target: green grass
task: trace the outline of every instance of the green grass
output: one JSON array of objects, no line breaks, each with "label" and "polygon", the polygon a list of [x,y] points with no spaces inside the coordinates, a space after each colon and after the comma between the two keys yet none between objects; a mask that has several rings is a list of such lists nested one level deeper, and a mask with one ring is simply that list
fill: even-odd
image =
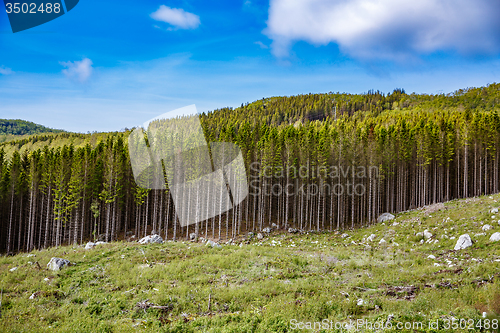
[{"label": "green grass", "polygon": [[[361,229],[341,232],[292,235],[285,233],[275,233],[261,241],[240,239],[244,246],[225,245],[220,249],[208,247],[201,243],[173,242],[143,246],[136,243],[117,242],[86,250],[82,247],[61,247],[9,257],[0,257],[0,285],[2,293],[0,332],[286,332],[295,331],[292,322],[316,322],[327,320],[337,324],[364,319],[371,323],[385,321],[392,314],[392,331],[406,331],[397,327],[397,323],[423,322],[422,329],[407,329],[408,332],[462,332],[481,331],[476,326],[485,311],[489,320],[499,319],[500,309],[500,243],[489,242],[490,235],[499,230],[500,213],[493,220],[489,211],[491,207],[499,207],[500,195],[445,202],[445,210],[429,213],[423,209],[398,214],[395,220]],[[56,273],[44,268],[51,257],[66,258],[74,264]],[[445,329],[446,321],[452,318],[474,321],[474,329]],[[458,237],[468,232],[475,244],[471,247],[460,251],[452,251]],[[432,243],[421,243],[416,234],[427,229],[433,234]],[[149,304],[165,308],[141,308],[136,305],[147,300]],[[483,224],[491,224],[493,228],[479,236]],[[378,236],[373,242],[362,240],[371,234]],[[429,322],[439,323],[439,329],[429,329]],[[318,328],[304,331],[337,332]],[[378,244],[381,238],[386,240],[386,244]],[[346,238],[340,237],[343,232],[350,235]],[[432,254],[436,259],[426,258]]]}]

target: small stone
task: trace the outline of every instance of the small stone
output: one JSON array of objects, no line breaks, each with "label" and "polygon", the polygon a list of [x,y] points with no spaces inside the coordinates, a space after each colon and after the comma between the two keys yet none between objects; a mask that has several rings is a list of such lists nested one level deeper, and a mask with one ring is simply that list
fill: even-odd
[{"label": "small stone", "polygon": [[18,268],[19,267],[14,267],[12,268],[8,271],[12,272],[16,271]]},{"label": "small stone", "polygon": [[294,228],[288,228],[288,232],[291,233],[297,233],[298,231],[298,229]]},{"label": "small stone", "polygon": [[491,225],[487,224],[485,225],[481,228],[483,231],[487,231],[491,229],[492,227]]},{"label": "small stone", "polygon": [[262,229],[262,232],[267,233],[271,233],[272,229],[269,227],[265,227],[267,228]]},{"label": "small stone", "polygon": [[469,235],[468,234],[464,234],[460,236],[454,248],[455,251],[458,250],[464,249],[469,247],[472,246],[472,241]]},{"label": "small stone", "polygon": [[357,305],[360,306],[361,306],[365,303],[362,299],[358,299],[357,301]]},{"label": "small stone", "polygon": [[500,239],[500,232],[494,232],[496,233],[492,234],[489,240],[492,241],[499,241]]},{"label": "small stone", "polygon": [[220,247],[222,246],[217,243],[211,240],[209,240],[206,242],[206,246],[209,246],[217,248],[222,248]]},{"label": "small stone", "polygon": [[437,258],[433,255],[430,255],[426,258],[431,259],[435,259]]},{"label": "small stone", "polygon": [[264,238],[262,233],[258,233],[257,235],[257,239],[260,240],[262,240]]},{"label": "small stone", "polygon": [[350,236],[346,233],[345,233],[341,235],[341,238],[346,238]]},{"label": "small stone", "polygon": [[381,243],[381,245],[386,243],[386,241],[382,238],[379,242],[380,245]]},{"label": "small stone", "polygon": [[499,210],[497,209],[499,208],[492,208],[490,211],[491,214],[497,214]]},{"label": "small stone", "polygon": [[424,230],[423,234],[424,238],[428,239],[432,237],[433,236],[432,233],[431,234],[428,230]]},{"label": "small stone", "polygon": [[367,239],[367,241],[371,241],[370,242],[374,240],[376,237],[376,235],[375,234],[371,234]]},{"label": "small stone", "polygon": [[195,233],[190,233],[190,234],[189,236],[191,241],[193,241],[197,239],[198,237],[199,236]]}]

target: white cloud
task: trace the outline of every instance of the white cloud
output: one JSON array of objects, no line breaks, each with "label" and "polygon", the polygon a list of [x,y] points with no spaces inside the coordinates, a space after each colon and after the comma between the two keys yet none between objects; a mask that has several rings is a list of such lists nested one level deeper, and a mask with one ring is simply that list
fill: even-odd
[{"label": "white cloud", "polygon": [[325,45],[331,42],[337,43],[342,51],[357,58],[366,59],[406,59],[417,54],[428,54],[435,51],[450,50],[465,54],[494,54],[500,50],[500,21],[498,17],[500,10],[500,2],[495,0],[340,0],[271,0],[267,25],[264,33],[273,40],[272,49],[273,54],[278,57],[287,57],[293,43],[300,40],[317,45]]},{"label": "white cloud", "polygon": [[253,43],[257,45],[262,49],[268,49],[269,47],[260,41],[257,41]]},{"label": "white cloud", "polygon": [[197,28],[200,24],[200,19],[197,15],[184,11],[183,9],[173,8],[163,5],[161,5],[157,11],[153,12],[150,16],[155,20],[165,22],[170,24],[175,27],[179,29],[193,29]]},{"label": "white cloud", "polygon": [[92,64],[93,64],[91,60],[87,58],[82,59],[84,60],[71,62],[72,61],[64,62],[59,62],[63,66],[68,68],[63,70],[62,69],[62,73],[66,75],[69,79],[82,83],[86,82],[90,77],[93,71]]},{"label": "white cloud", "polygon": [[9,75],[15,73],[9,68],[7,68],[3,66],[0,66],[0,74],[5,75]]}]

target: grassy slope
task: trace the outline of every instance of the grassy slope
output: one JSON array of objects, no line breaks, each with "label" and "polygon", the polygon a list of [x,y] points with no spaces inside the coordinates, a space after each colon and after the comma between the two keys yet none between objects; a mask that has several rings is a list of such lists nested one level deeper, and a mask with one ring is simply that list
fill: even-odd
[{"label": "grassy slope", "polygon": [[[386,320],[390,314],[394,314],[393,322],[422,321],[426,329],[429,320],[441,320],[441,332],[446,319],[463,318],[479,320],[484,310],[492,320],[500,311],[500,284],[496,276],[500,271],[500,243],[489,242],[490,234],[500,230],[499,215],[492,219],[489,208],[500,206],[500,195],[445,202],[446,209],[432,213],[422,209],[398,214],[395,227],[392,222],[348,232],[346,239],[337,233],[291,235],[286,233],[276,233],[260,241],[253,239],[243,246],[223,245],[221,249],[208,247],[201,243],[173,242],[143,246],[136,243],[119,242],[85,250],[82,246],[54,248],[0,259],[0,285],[3,290],[1,332],[257,332],[285,332],[291,330],[290,320],[317,321],[327,318],[335,322],[364,318],[371,321]],[[70,259],[75,264],[58,272],[47,271],[45,266],[52,256]],[[466,250],[451,251],[457,241],[447,238],[468,232],[475,244]],[[439,242],[421,244],[415,233],[428,229]],[[140,309],[136,304],[145,300],[168,309]],[[486,222],[494,227],[484,235],[477,235]],[[373,233],[378,237],[371,243],[362,239]],[[380,245],[378,241],[383,237],[388,243]],[[357,305],[359,299],[365,300],[362,306]],[[36,291],[37,298],[28,299]],[[437,259],[427,259],[432,253]],[[36,261],[43,269],[37,269]]]}]

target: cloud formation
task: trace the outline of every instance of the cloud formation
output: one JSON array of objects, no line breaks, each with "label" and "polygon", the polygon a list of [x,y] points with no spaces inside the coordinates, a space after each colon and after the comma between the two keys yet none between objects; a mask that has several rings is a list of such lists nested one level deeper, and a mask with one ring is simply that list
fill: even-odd
[{"label": "cloud formation", "polygon": [[71,62],[72,61],[64,62],[59,63],[63,66],[68,68],[63,70],[62,69],[62,73],[71,80],[82,83],[86,82],[90,77],[92,73],[93,69],[92,65],[93,63],[89,58],[82,59],[84,60]]},{"label": "cloud formation", "polygon": [[3,66],[0,66],[0,74],[5,75],[9,75],[15,73],[9,68],[7,68]]},{"label": "cloud formation", "polygon": [[158,10],[157,10],[150,15],[154,20],[168,23],[175,27],[179,29],[195,29],[201,24],[200,19],[197,15],[184,11],[183,9],[173,8],[163,5],[161,5]]},{"label": "cloud formation", "polygon": [[305,41],[315,45],[325,45],[332,42],[337,44],[342,51],[358,59],[379,59],[402,60],[424,54],[429,54],[436,51],[455,51],[467,55],[491,55],[500,51],[500,21],[498,17],[500,10],[500,2],[495,0],[354,0],[270,0],[269,16],[264,33],[273,40],[272,47],[273,54],[278,57],[287,57],[294,42]]}]

